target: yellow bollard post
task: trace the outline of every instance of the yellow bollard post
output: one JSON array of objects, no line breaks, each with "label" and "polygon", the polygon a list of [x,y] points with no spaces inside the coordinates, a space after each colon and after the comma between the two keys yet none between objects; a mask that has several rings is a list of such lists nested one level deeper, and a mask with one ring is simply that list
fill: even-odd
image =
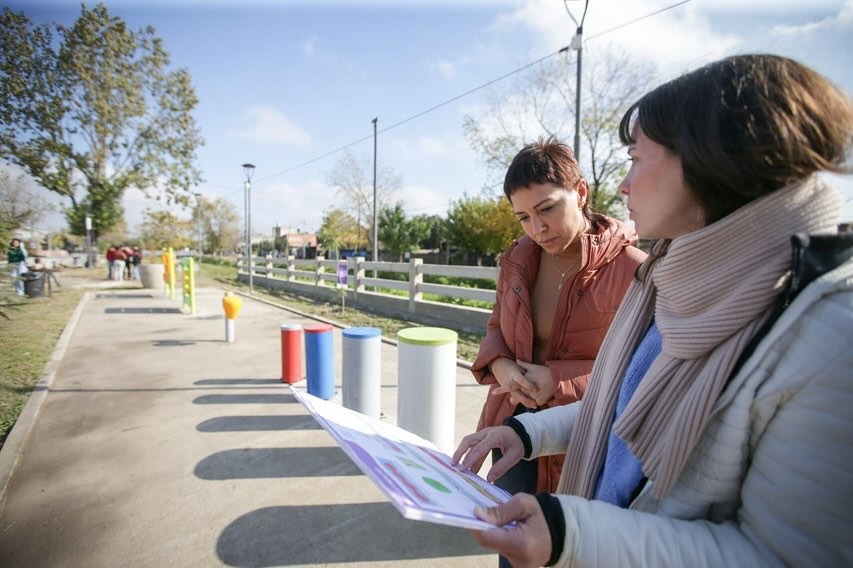
[{"label": "yellow bollard post", "polygon": [[170,282],[171,278],[170,274],[171,270],[170,258],[169,255],[168,250],[164,249],[161,255],[161,260],[164,267],[163,277],[164,283],[164,294],[168,297],[170,294]]},{"label": "yellow bollard post", "polygon": [[226,330],[226,342],[235,342],[235,327],[234,323],[240,311],[242,304],[242,299],[231,292],[226,292],[222,300],[223,308],[225,312]]}]

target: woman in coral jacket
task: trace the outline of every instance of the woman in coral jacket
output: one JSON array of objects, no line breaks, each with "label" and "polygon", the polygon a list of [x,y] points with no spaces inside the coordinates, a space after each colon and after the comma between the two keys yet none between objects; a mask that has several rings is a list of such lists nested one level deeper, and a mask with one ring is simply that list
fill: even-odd
[{"label": "woman in coral jacket", "polygon": [[[570,147],[552,138],[525,146],[512,161],[505,177],[504,190],[526,235],[513,243],[501,258],[496,301],[472,371],[479,383],[491,385],[477,428],[501,425],[508,417],[573,402],[582,398],[599,347],[638,265],[647,255],[633,246],[638,237],[632,228],[590,210],[588,187]],[[545,456],[538,460],[520,463],[496,483],[512,493],[555,490],[562,466],[563,456]],[[511,385],[511,393],[494,395],[493,391],[501,385]],[[499,451],[492,458],[500,459]]]}]

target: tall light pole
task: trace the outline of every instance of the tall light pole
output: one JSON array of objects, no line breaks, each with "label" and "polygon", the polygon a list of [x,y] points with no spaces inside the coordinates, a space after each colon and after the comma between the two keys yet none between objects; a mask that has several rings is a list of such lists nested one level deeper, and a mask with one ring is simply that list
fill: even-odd
[{"label": "tall light pole", "polygon": [[199,271],[201,270],[203,250],[202,226],[201,209],[201,199],[202,195],[199,193],[193,193],[196,199],[197,205],[197,220],[198,242],[198,261]]},{"label": "tall light pole", "polygon": [[245,175],[245,193],[244,197],[245,207],[245,241],[249,286],[249,294],[253,294],[253,270],[252,261],[251,238],[251,201],[250,196],[251,180],[255,167],[252,163],[245,163],[242,165]]},{"label": "tall light pole", "polygon": [[575,132],[574,143],[574,152],[576,160],[579,160],[580,142],[581,106],[581,88],[582,66],[582,43],[583,25],[588,8],[589,0],[584,0],[585,4],[583,13],[580,22],[574,17],[569,9],[568,4],[569,0],[564,0],[564,4],[567,12],[576,26],[576,34],[571,40],[570,48],[577,51],[576,102]]}]

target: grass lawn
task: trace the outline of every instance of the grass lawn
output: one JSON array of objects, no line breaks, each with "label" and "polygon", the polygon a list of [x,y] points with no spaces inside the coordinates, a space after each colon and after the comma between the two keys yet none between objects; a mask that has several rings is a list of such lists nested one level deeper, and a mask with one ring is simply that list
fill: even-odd
[{"label": "grass lawn", "polygon": [[[52,295],[39,298],[18,297],[5,295],[0,309],[9,319],[0,317],[0,412],[0,447],[2,445],[28,399],[30,393],[40,377],[66,324],[84,292],[82,288],[74,287],[74,278],[70,276],[72,271],[57,273],[62,288],[53,287]],[[72,272],[89,273],[74,275],[103,279],[103,271],[78,269]]]}]

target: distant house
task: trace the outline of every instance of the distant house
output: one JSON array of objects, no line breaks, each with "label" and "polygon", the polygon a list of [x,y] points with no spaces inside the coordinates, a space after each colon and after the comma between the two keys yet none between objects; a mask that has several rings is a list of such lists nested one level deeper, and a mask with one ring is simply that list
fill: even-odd
[{"label": "distant house", "polygon": [[273,238],[276,243],[277,247],[281,247],[281,256],[293,256],[304,259],[312,259],[316,257],[318,244],[317,236],[315,234],[304,232],[297,228],[297,229],[276,225],[273,229]]}]

